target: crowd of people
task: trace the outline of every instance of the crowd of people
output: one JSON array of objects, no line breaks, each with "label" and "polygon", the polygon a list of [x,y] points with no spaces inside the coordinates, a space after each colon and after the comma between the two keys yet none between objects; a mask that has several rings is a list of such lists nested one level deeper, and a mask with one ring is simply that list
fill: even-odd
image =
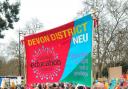
[{"label": "crowd of people", "polygon": [[93,83],[92,87],[90,88],[83,85],[76,84],[70,83],[37,83],[32,85],[31,87],[34,89],[128,89],[128,80],[124,79],[113,79],[109,81],[108,80],[102,81],[95,80]]},{"label": "crowd of people", "polygon": [[70,83],[37,83],[30,86],[34,89],[128,89],[128,79],[120,79],[114,78],[116,79],[111,79],[110,81],[108,80],[101,81],[95,80],[93,83],[91,88],[87,87],[83,85],[76,84]]},{"label": "crowd of people", "polygon": [[108,80],[101,81],[97,80],[94,80],[94,81],[91,88],[85,86],[85,85],[70,83],[61,83],[63,82],[55,83],[35,83],[28,86],[28,85],[23,84],[19,85],[15,85],[13,82],[9,85],[12,85],[8,87],[4,85],[5,87],[3,88],[2,86],[0,89],[128,89],[128,79],[111,79],[110,81]]},{"label": "crowd of people", "polygon": [[124,79],[119,79],[115,78],[117,79],[113,79],[109,81],[108,80],[104,81],[100,81],[96,80],[93,84],[92,89],[128,89],[128,80]]},{"label": "crowd of people", "polygon": [[31,87],[34,89],[90,89],[90,88],[83,85],[79,85],[71,83],[35,83],[37,84],[33,84]]}]

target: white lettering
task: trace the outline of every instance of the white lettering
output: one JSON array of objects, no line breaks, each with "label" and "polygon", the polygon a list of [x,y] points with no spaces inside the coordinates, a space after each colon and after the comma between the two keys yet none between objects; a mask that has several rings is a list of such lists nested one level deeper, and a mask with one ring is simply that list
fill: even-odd
[{"label": "white lettering", "polygon": [[76,44],[80,44],[88,41],[88,33],[84,34],[83,34],[76,37],[73,37],[73,43]]}]

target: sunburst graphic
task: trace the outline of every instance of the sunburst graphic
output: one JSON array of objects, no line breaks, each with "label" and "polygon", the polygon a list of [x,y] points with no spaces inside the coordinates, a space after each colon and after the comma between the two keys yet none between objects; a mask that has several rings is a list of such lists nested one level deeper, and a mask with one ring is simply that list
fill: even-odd
[{"label": "sunburst graphic", "polygon": [[[55,76],[56,78],[60,72],[60,65],[55,66],[57,67],[52,67],[52,69],[50,69],[46,74],[44,70],[43,72],[41,67],[32,68],[32,70],[34,74],[33,77],[34,75],[36,79],[39,79],[43,81],[43,80],[47,81],[52,80],[54,80]],[[39,57],[43,56],[42,55],[42,54],[46,54],[48,57],[48,55],[53,57],[49,57],[54,59],[51,60],[58,60],[59,58],[58,53],[56,53],[54,47],[48,48],[47,48],[44,46],[41,47],[43,48],[40,48],[34,51],[33,56],[31,57],[33,57],[31,61],[31,63],[34,63],[39,62]],[[51,67],[46,67],[46,69],[49,68]]]}]

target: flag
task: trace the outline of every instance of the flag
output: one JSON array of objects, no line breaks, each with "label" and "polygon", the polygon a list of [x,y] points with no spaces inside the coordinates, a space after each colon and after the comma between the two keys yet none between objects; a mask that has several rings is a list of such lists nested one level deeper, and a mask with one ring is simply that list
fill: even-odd
[{"label": "flag", "polygon": [[98,22],[98,18],[94,18],[93,21],[94,19],[94,28],[97,28],[99,26]]},{"label": "flag", "polygon": [[23,46],[24,44],[24,39],[20,40],[20,42]]}]

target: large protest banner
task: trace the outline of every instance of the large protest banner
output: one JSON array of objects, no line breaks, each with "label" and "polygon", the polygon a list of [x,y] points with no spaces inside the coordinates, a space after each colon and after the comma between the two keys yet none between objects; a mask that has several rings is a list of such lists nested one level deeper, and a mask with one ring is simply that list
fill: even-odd
[{"label": "large protest banner", "polygon": [[92,27],[93,22],[92,17],[91,15],[86,15],[88,16],[85,16],[72,22],[66,24],[53,29],[36,34],[25,37],[26,58],[27,66],[27,82],[28,84],[44,82],[69,82],[83,84],[90,87],[91,85],[91,69],[92,49]]}]

